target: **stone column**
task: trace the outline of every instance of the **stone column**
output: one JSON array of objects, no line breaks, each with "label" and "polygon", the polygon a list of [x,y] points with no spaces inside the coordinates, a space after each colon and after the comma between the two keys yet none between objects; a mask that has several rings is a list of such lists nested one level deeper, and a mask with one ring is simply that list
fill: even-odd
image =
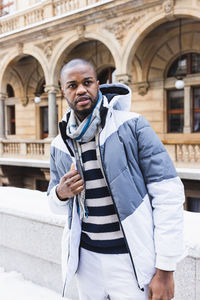
[{"label": "stone column", "polygon": [[45,88],[45,92],[48,92],[48,123],[49,131],[48,138],[53,138],[57,135],[58,129],[57,131],[58,125],[57,111],[56,104],[56,94],[59,90],[59,88],[55,86],[51,85],[53,86],[46,86]]},{"label": "stone column", "polygon": [[184,89],[184,133],[191,133],[192,129],[191,126],[192,122],[191,107],[191,87],[189,86],[185,86]]},{"label": "stone column", "polygon": [[0,92],[0,139],[4,139],[5,137],[5,104],[6,94]]}]

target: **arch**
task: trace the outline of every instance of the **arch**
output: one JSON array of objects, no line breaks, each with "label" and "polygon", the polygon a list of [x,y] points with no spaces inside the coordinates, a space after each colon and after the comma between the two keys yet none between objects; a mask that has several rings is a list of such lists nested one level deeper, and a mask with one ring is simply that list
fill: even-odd
[{"label": "arch", "polygon": [[50,73],[49,80],[46,85],[57,84],[62,61],[64,57],[71,52],[72,49],[83,42],[88,42],[92,40],[96,40],[104,44],[105,47],[107,47],[113,57],[116,68],[120,69],[121,67],[120,60],[121,62],[121,56],[119,50],[118,52],[119,45],[116,41],[110,40],[112,39],[108,37],[108,33],[105,33],[105,35],[101,34],[103,33],[86,32],[84,33],[84,37],[79,38],[81,37],[76,33],[75,35],[74,32],[68,36],[60,41],[54,49],[54,51],[50,61]]},{"label": "arch", "polygon": [[[144,38],[154,29],[161,24],[166,22],[169,21],[166,16],[164,12],[160,13],[155,12],[154,17],[153,15],[150,19],[148,15],[147,14],[146,19],[141,17],[141,19],[132,29],[126,38],[122,51],[122,59],[123,57],[122,66],[122,72],[125,73],[130,73],[130,71],[132,60],[135,54],[138,47]],[[188,18],[199,19],[200,11],[200,9],[194,8],[196,9],[190,8],[190,11],[187,6],[187,8],[176,8],[176,5],[174,8],[174,17],[181,18],[179,17]]]},{"label": "arch", "polygon": [[[175,29],[169,32],[160,42],[155,50],[151,54],[149,53],[150,58],[149,63],[143,70],[143,78],[149,80],[155,77],[156,72],[154,72],[154,77],[150,69],[154,66],[159,65],[160,70],[157,70],[157,78],[165,78],[170,64],[175,59],[180,56],[180,51],[179,47],[178,34],[177,27]],[[200,52],[200,46],[198,42],[200,38],[200,33],[198,30],[199,24],[195,24],[191,31],[190,24],[185,24],[187,25],[183,25],[182,40],[182,49],[181,53],[183,54],[191,52]],[[157,62],[159,58],[159,63]]]},{"label": "arch", "polygon": [[7,71],[4,75],[2,87],[4,92],[5,90],[7,94],[7,86],[8,82],[12,86],[14,90],[15,96],[17,98],[22,96],[23,86],[22,81],[20,76],[17,72],[16,70],[12,69],[11,68],[9,72],[9,66],[8,69],[8,73]]},{"label": "arch", "polygon": [[29,47],[24,47],[23,52],[24,53],[18,53],[20,52],[16,49],[15,49],[12,51],[11,51],[6,55],[4,57],[1,61],[0,66],[1,70],[0,77],[0,91],[5,92],[6,92],[5,85],[3,81],[5,74],[6,71],[9,66],[12,62],[14,62],[25,55],[29,55],[35,58],[40,64],[43,70],[45,78],[48,80],[49,72],[48,67],[48,63],[46,58],[45,58],[43,53],[38,47],[32,46],[31,48]]}]

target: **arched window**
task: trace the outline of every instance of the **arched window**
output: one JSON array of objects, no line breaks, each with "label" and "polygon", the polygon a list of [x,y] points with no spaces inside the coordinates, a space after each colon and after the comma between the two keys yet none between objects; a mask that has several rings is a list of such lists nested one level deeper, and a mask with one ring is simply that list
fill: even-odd
[{"label": "arched window", "polygon": [[114,77],[115,69],[114,67],[109,67],[104,69],[97,75],[99,76],[97,76],[100,83],[100,84],[111,83],[114,81]]},{"label": "arched window", "polygon": [[15,95],[13,87],[9,84],[7,84],[7,88],[6,86],[8,98],[15,97]]},{"label": "arched window", "polygon": [[[183,55],[179,58],[174,61],[168,70],[167,77],[176,77],[181,76],[185,79],[187,79],[187,85],[185,85],[184,89],[176,90],[178,89],[171,89],[167,91],[167,133],[183,133],[200,132],[200,54],[196,53],[189,53]],[[198,78],[198,73],[199,75],[199,81]]]},{"label": "arched window", "polygon": [[174,61],[169,69],[167,76],[168,77],[176,76],[177,75],[181,75],[185,76],[189,74],[193,74],[200,73],[200,54],[194,53],[187,53],[189,54],[182,55],[181,58],[179,58]]}]

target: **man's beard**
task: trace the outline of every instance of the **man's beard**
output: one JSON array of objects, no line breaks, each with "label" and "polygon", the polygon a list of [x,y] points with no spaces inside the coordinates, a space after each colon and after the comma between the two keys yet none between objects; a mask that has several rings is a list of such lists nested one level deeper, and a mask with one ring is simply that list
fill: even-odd
[{"label": "man's beard", "polygon": [[89,108],[81,110],[76,109],[75,105],[74,105],[70,102],[67,100],[67,101],[69,105],[76,115],[82,117],[80,118],[85,118],[91,114],[94,108],[95,107],[98,100],[98,93],[96,97],[96,98],[92,100],[91,101],[91,106]]},{"label": "man's beard", "polygon": [[93,103],[93,104],[90,108],[82,110],[80,110],[74,109],[75,114],[80,115],[80,116],[85,118],[92,113],[93,110],[96,104],[97,103]]}]

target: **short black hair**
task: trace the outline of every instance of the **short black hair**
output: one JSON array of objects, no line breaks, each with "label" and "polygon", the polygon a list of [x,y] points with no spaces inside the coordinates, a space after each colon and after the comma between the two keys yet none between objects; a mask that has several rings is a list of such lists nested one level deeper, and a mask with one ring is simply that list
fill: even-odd
[{"label": "short black hair", "polygon": [[97,76],[96,71],[92,63],[84,59],[78,58],[74,59],[73,59],[64,65],[61,70],[60,75],[62,81],[62,75],[65,71],[66,70],[74,67],[78,65],[86,65],[90,66],[93,70],[95,75],[96,80],[97,78]]}]

